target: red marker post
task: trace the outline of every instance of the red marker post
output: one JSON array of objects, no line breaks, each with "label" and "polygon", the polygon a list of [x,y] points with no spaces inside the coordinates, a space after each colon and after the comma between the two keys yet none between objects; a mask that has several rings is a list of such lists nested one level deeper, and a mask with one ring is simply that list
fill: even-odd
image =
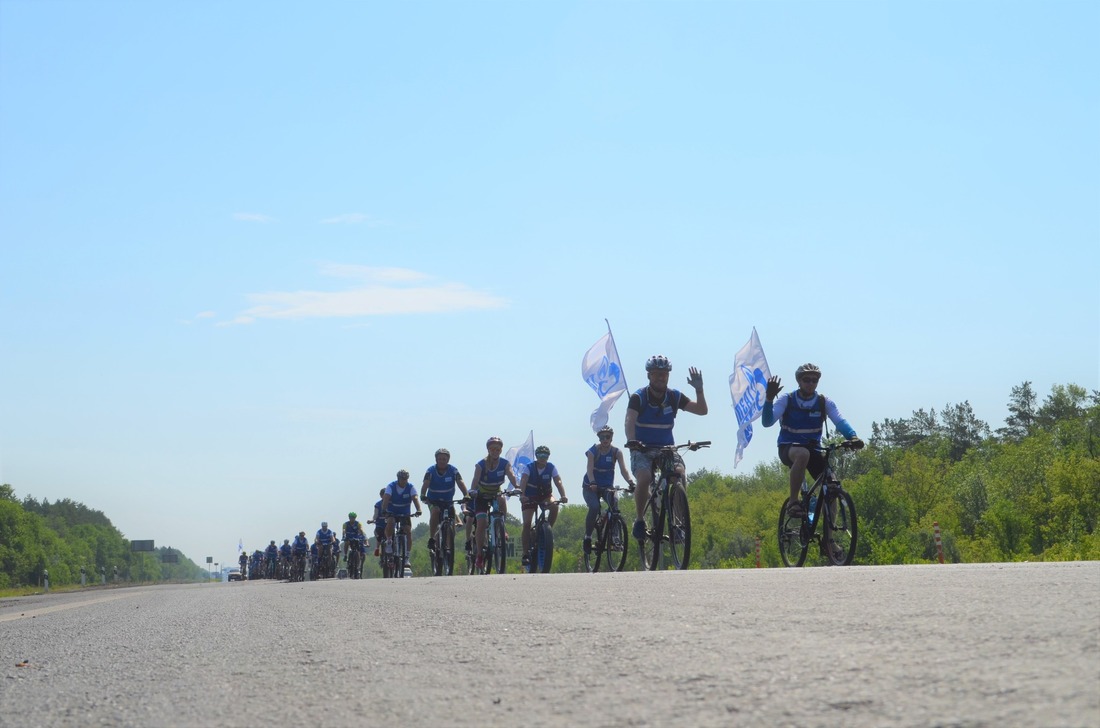
[{"label": "red marker post", "polygon": [[934,522],[934,539],[937,551],[938,561],[941,565],[945,563],[940,529],[938,522]]},{"label": "red marker post", "polygon": [[761,541],[759,535],[755,539],[756,568],[761,568]]}]

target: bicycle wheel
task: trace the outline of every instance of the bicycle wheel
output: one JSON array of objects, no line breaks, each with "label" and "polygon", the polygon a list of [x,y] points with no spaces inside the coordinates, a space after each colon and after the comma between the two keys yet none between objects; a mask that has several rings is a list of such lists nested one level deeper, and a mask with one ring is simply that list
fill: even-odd
[{"label": "bicycle wheel", "polygon": [[593,539],[589,550],[583,553],[583,561],[586,572],[591,573],[598,572],[602,553],[605,547],[605,531],[604,520],[601,516],[596,522],[593,534]]},{"label": "bicycle wheel", "polygon": [[360,556],[357,545],[353,543],[353,545],[348,555],[348,567],[349,577],[352,579],[360,579],[359,562],[359,558]]},{"label": "bicycle wheel", "polygon": [[854,503],[850,495],[844,490],[834,490],[831,497],[826,499],[823,509],[823,537],[828,545],[825,550],[827,561],[834,565],[846,566],[852,563],[856,549],[858,536],[857,519]]},{"label": "bicycle wheel", "polygon": [[536,555],[535,562],[532,566],[532,570],[545,574],[551,571],[553,559],[554,542],[553,531],[548,522],[543,521],[540,525],[536,535]]},{"label": "bicycle wheel", "polygon": [[493,524],[494,534],[494,548],[493,552],[490,556],[494,566],[499,574],[505,573],[507,552],[506,547],[507,535],[502,517],[494,520]]},{"label": "bicycle wheel", "polygon": [[440,563],[441,575],[449,576],[453,574],[454,562],[454,544],[455,534],[453,524],[448,521],[444,521],[441,530],[441,544],[437,543],[437,551],[442,550],[438,554],[437,558]]},{"label": "bicycle wheel", "polygon": [[679,570],[687,570],[690,559],[691,543],[691,528],[689,506],[685,487],[681,482],[677,481],[671,484],[668,496],[668,513],[667,517],[669,538],[669,551],[674,567]]},{"label": "bicycle wheel", "polygon": [[[652,571],[657,569],[659,564],[662,550],[661,546],[663,526],[663,512],[660,512],[659,499],[651,498],[647,503],[642,516],[648,531],[646,537],[638,540],[641,562],[644,570]],[[654,484],[653,487],[657,488],[659,493],[664,486],[664,480]]]},{"label": "bicycle wheel", "polygon": [[609,518],[605,552],[608,569],[613,572],[618,572],[624,568],[627,556],[628,542],[628,532],[626,520],[617,513]]},{"label": "bicycle wheel", "polygon": [[405,573],[404,566],[407,546],[404,533],[395,533],[393,548],[393,574],[394,578],[405,578]]},{"label": "bicycle wheel", "polygon": [[785,566],[792,567],[799,567],[803,565],[807,554],[808,544],[802,539],[803,517],[788,516],[788,504],[785,499],[779,514],[778,535],[778,541],[781,558]]}]

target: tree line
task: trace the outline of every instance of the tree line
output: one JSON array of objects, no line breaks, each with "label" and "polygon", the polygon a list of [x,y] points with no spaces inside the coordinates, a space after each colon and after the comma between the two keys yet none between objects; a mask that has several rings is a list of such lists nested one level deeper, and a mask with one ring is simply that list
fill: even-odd
[{"label": "tree line", "polygon": [[28,496],[19,501],[11,484],[0,485],[0,589],[42,584],[43,574],[48,571],[51,585],[78,584],[84,568],[88,583],[99,583],[104,576],[109,582],[117,580],[168,581],[193,581],[207,579],[208,573],[174,549],[165,546],[148,553],[131,553],[131,544],[103,513],[69,499],[58,500],[52,503]]}]

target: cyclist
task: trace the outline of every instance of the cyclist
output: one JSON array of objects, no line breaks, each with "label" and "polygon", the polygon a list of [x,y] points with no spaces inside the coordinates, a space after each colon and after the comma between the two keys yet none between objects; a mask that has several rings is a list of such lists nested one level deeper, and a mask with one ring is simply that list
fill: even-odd
[{"label": "cyclist", "polygon": [[406,551],[404,563],[396,568],[409,567],[411,550],[411,508],[415,503],[416,509],[415,516],[419,517],[422,512],[421,505],[415,488],[409,481],[410,474],[406,469],[400,469],[397,474],[397,480],[392,482],[385,488],[382,500],[382,507],[386,515],[386,553],[392,553],[392,542],[396,519],[401,518],[405,526]]},{"label": "cyclist", "polygon": [[440,520],[443,508],[449,509],[452,519],[456,518],[453,503],[456,487],[461,490],[464,498],[469,498],[469,493],[460,473],[454,466],[449,464],[450,454],[446,448],[440,448],[435,453],[435,464],[426,470],[421,488],[420,497],[429,508],[430,515],[428,549],[432,552],[436,547],[435,536]]},{"label": "cyclist", "polygon": [[292,549],[289,539],[284,539],[284,543],[279,549],[279,557],[286,570],[289,571],[290,563],[291,563]]},{"label": "cyclist", "polygon": [[373,519],[375,540],[376,546],[374,552],[374,556],[380,556],[382,545],[385,539],[385,514],[382,508],[382,498],[385,494],[385,487],[379,490],[379,499],[374,505]]},{"label": "cyclist", "polygon": [[239,569],[243,579],[246,577],[247,573],[248,556],[246,552],[242,551],[239,557],[238,561],[239,565]]},{"label": "cyclist", "polygon": [[461,512],[465,535],[465,552],[471,553],[474,545],[476,520],[475,505],[479,491],[475,487],[468,490],[466,498],[461,505],[462,510]]},{"label": "cyclist", "polygon": [[804,515],[800,502],[800,492],[807,469],[815,480],[826,467],[825,458],[821,453],[808,447],[819,447],[827,417],[847,440],[854,441],[857,450],[863,446],[854,429],[841,414],[835,402],[816,392],[821,373],[820,367],[807,362],[796,369],[795,376],[799,389],[792,394],[777,396],[782,389],[780,377],[776,376],[769,377],[761,418],[764,428],[780,422],[780,433],[777,441],[780,461],[790,468],[789,516],[798,517]]},{"label": "cyclist", "polygon": [[334,543],[336,539],[335,533],[329,529],[327,521],[323,521],[320,528],[315,535],[315,544],[317,547],[317,554],[318,564],[321,568],[321,574],[327,573],[329,564],[324,562],[327,559],[331,560],[333,552]]},{"label": "cyclist", "polygon": [[477,556],[477,570],[482,569],[486,542],[486,531],[489,526],[489,514],[492,502],[496,500],[501,514],[506,513],[506,504],[501,490],[506,477],[513,490],[518,484],[509,461],[501,456],[503,442],[501,438],[494,436],[486,441],[487,456],[475,465],[473,482],[478,494],[473,504],[477,526],[476,536]]},{"label": "cyclist", "polygon": [[353,547],[359,550],[361,557],[365,557],[366,549],[365,543],[367,538],[361,523],[357,519],[357,513],[353,511],[348,513],[348,521],[343,524],[342,531],[345,560]]},{"label": "cyclist", "polygon": [[278,547],[275,541],[271,540],[269,545],[265,550],[264,556],[265,558],[265,573],[268,578],[274,578],[276,574],[276,568],[279,552]]},{"label": "cyclist", "polygon": [[[558,516],[558,503],[567,503],[562,480],[556,468],[549,460],[550,450],[548,446],[540,445],[535,450],[536,460],[528,465],[520,479],[519,488],[522,492],[520,498],[522,506],[523,523],[522,540],[523,554],[521,562],[525,566],[529,565],[528,547],[529,547],[533,517],[539,503],[550,501],[549,523],[552,528]],[[557,487],[560,497],[556,502],[552,500],[552,485]]]},{"label": "cyclist", "polygon": [[[636,519],[633,529],[634,538],[640,540],[647,534],[642,515],[649,498],[649,488],[651,483],[653,453],[647,453],[645,449],[675,444],[673,428],[678,411],[682,410],[698,415],[707,415],[708,409],[703,390],[702,372],[690,366],[687,382],[695,391],[697,399],[693,400],[683,393],[668,387],[669,376],[672,368],[669,359],[662,355],[655,355],[648,359],[645,366],[649,385],[630,395],[625,421],[625,433],[628,439],[627,445],[631,450],[631,467],[636,481],[635,492]],[[684,465],[682,459],[676,455],[676,472],[684,477]]]},{"label": "cyclist", "polygon": [[612,445],[614,430],[609,426],[604,426],[597,432],[598,442],[586,451],[587,463],[586,471],[582,484],[582,492],[588,508],[585,525],[585,535],[583,546],[585,553],[590,553],[592,544],[591,537],[600,509],[600,499],[606,500],[609,507],[612,505],[610,488],[614,485],[616,463],[622,475],[631,488],[635,488],[635,482],[626,466],[622,451]]}]

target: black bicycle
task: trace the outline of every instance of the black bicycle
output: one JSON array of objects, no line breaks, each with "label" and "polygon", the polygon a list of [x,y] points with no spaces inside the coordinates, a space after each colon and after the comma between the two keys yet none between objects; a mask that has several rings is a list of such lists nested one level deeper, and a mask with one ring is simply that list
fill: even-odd
[{"label": "black bicycle", "polygon": [[854,557],[858,539],[857,517],[853,499],[843,488],[833,469],[832,456],[837,449],[858,450],[864,445],[860,440],[849,440],[825,446],[802,446],[824,454],[826,467],[809,487],[803,486],[800,502],[802,512],[796,515],[790,513],[789,501],[785,499],[779,515],[778,540],[782,562],[790,568],[804,565],[811,543],[817,543],[822,557],[830,565],[850,565]]},{"label": "black bicycle", "polygon": [[[550,573],[552,567],[554,552],[554,539],[553,530],[549,521],[549,512],[552,501],[548,498],[537,502],[536,506],[538,513],[534,519],[531,528],[526,556],[527,563],[525,569],[529,573]],[[519,495],[519,491],[512,491],[509,495]],[[566,503],[564,499],[558,503]]]},{"label": "black bicycle", "polygon": [[348,575],[352,579],[362,579],[363,547],[366,540],[365,536],[361,535],[360,536],[352,537],[345,539],[344,544]]},{"label": "black bicycle", "polygon": [[710,440],[693,443],[647,448],[639,443],[626,443],[629,448],[653,454],[650,493],[643,512],[643,520],[646,525],[646,536],[638,541],[641,562],[645,570],[655,570],[659,567],[664,545],[667,544],[673,567],[679,570],[687,569],[690,560],[691,540],[691,527],[686,485],[676,468],[678,450],[687,449],[694,451],[711,445]]},{"label": "black bicycle", "polygon": [[453,574],[454,562],[455,521],[453,504],[464,503],[464,499],[452,500],[450,507],[440,507],[441,512],[438,526],[434,535],[434,548],[429,548],[429,556],[432,573],[437,576],[449,576]]},{"label": "black bicycle", "polygon": [[595,525],[595,534],[590,550],[584,552],[584,563],[586,571],[593,573],[600,571],[601,560],[605,560],[608,569],[613,572],[621,571],[625,565],[628,549],[628,529],[626,521],[619,511],[617,493],[633,491],[619,487],[610,487],[605,489],[610,506],[602,508]]}]

